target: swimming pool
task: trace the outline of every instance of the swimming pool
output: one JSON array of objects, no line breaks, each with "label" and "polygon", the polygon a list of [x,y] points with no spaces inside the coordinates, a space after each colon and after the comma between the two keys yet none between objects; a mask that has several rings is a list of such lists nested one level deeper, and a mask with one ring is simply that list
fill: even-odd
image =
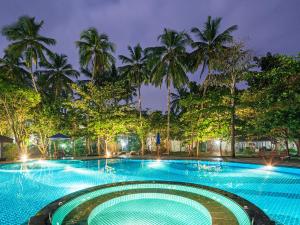
[{"label": "swimming pool", "polygon": [[77,161],[76,160],[62,161],[37,161],[15,164],[0,165],[0,224],[8,224],[12,225],[25,223],[32,216],[43,207],[56,199],[76,191],[93,186],[123,181],[148,180],[178,181],[205,185],[221,189],[238,195],[253,203],[259,207],[273,220],[278,224],[293,225],[300,225],[300,169],[280,167],[269,167],[249,164],[222,162],[212,162],[189,160],[168,160],[164,161],[148,160],[114,159],[107,160]]}]

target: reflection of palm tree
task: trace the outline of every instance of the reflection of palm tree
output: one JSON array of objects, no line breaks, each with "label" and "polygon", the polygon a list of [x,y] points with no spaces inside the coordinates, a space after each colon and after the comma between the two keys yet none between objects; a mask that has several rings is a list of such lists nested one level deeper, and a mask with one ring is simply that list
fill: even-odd
[{"label": "reflection of palm tree", "polygon": [[188,72],[187,60],[187,56],[186,47],[190,40],[187,34],[183,32],[178,32],[168,29],[164,29],[164,33],[157,38],[161,42],[161,46],[148,48],[146,51],[149,55],[149,61],[152,66],[152,75],[151,80],[153,84],[157,86],[161,86],[163,82],[165,82],[168,90],[167,104],[168,106],[167,131],[167,150],[169,154],[170,148],[169,144],[170,134],[170,122],[171,100],[171,87],[172,83],[175,88],[178,88],[182,85],[188,82],[187,70]]},{"label": "reflection of palm tree", "polygon": [[109,37],[105,34],[98,33],[97,28],[89,28],[81,33],[80,37],[80,41],[76,41],[76,45],[79,49],[80,63],[83,68],[87,68],[91,71],[92,79],[95,80],[97,75],[99,75],[110,69],[115,60],[112,54],[115,50],[113,43],[109,41]]},{"label": "reflection of palm tree", "polygon": [[9,41],[13,41],[8,47],[8,52],[16,57],[23,57],[27,67],[30,72],[32,83],[35,90],[38,91],[35,78],[33,71],[33,67],[38,65],[38,61],[45,61],[45,57],[44,53],[51,54],[51,51],[45,46],[53,45],[57,42],[54,39],[45,37],[40,35],[39,32],[43,25],[43,21],[36,23],[34,17],[23,16],[19,18],[17,22],[11,25],[7,26],[2,29],[2,33]]},{"label": "reflection of palm tree", "polygon": [[78,78],[79,74],[76,70],[73,69],[71,64],[68,64],[66,55],[52,54],[49,58],[49,62],[45,62],[41,65],[46,69],[44,70],[38,71],[44,79],[46,85],[47,85],[46,89],[50,90],[54,96],[55,99],[60,96],[63,92],[66,93],[71,93],[72,91],[71,85],[73,82],[71,78]]}]

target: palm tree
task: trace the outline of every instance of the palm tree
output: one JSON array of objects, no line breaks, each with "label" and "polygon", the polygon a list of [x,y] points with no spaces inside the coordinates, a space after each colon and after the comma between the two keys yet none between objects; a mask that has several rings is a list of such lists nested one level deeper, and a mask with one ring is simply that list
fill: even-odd
[{"label": "palm tree", "polygon": [[147,59],[141,46],[139,44],[133,48],[129,45],[128,49],[130,53],[129,57],[122,55],[119,56],[119,58],[125,65],[119,68],[122,74],[126,76],[133,85],[137,87],[138,91],[138,106],[140,118],[141,119],[142,115],[142,111],[141,90],[141,85],[147,81],[147,77],[146,60]]},{"label": "palm tree", "polygon": [[200,29],[196,27],[192,28],[191,32],[195,34],[198,40],[192,42],[191,46],[192,46],[193,50],[191,53],[192,62],[193,62],[192,68],[195,72],[199,67],[201,65],[203,65],[201,75],[203,74],[205,68],[208,67],[208,74],[210,74],[210,61],[217,53],[219,48],[225,47],[227,43],[231,42],[233,39],[232,32],[238,29],[238,26],[236,25],[231,26],[224,31],[220,33],[220,29],[222,18],[218,17],[214,19],[211,18],[209,15],[206,22],[205,21],[204,29]]},{"label": "palm tree", "polygon": [[[141,91],[141,87],[143,83],[147,80],[147,58],[144,53],[144,51],[140,45],[140,43],[132,48],[131,46],[128,46],[128,48],[130,55],[129,57],[122,55],[119,56],[119,58],[122,62],[125,65],[119,68],[122,74],[125,75],[132,84],[137,87],[138,92],[138,106],[140,122],[140,126],[142,129],[142,110]],[[142,155],[144,155],[144,140],[142,140]]]},{"label": "palm tree", "polygon": [[[203,74],[205,69],[208,68],[208,76],[206,77],[202,86],[202,97],[205,97],[207,88],[210,84],[211,65],[211,61],[218,56],[219,51],[225,48],[227,44],[233,41],[233,36],[230,34],[234,31],[238,29],[238,26],[236,25],[231,26],[220,33],[220,29],[222,18],[218,17],[214,19],[211,18],[209,15],[202,30],[195,27],[191,29],[191,32],[195,34],[198,40],[192,42],[191,46],[192,46],[193,50],[190,54],[191,58],[191,70],[196,71],[202,64],[202,69],[200,77],[200,80]],[[204,103],[201,103],[201,108],[204,109]],[[199,119],[201,116],[199,114]]]},{"label": "palm tree", "polygon": [[186,108],[182,106],[181,101],[182,100],[186,99],[193,96],[199,96],[199,94],[201,90],[201,84],[198,85],[195,81],[189,81],[186,86],[183,86],[177,89],[176,92],[177,93],[171,93],[171,97],[172,101],[171,102],[171,110],[175,115],[179,115],[185,112],[186,110]]},{"label": "palm tree", "polygon": [[10,54],[6,52],[3,58],[0,58],[0,77],[4,80],[9,81],[13,83],[21,83],[30,86],[30,82],[29,75],[28,71],[25,68],[25,63],[21,61],[21,59]]},{"label": "palm tree", "polygon": [[30,72],[32,84],[36,92],[39,92],[36,83],[36,79],[34,75],[33,66],[37,67],[39,61],[45,61],[45,53],[51,54],[51,51],[46,47],[54,44],[57,42],[54,39],[43,36],[39,34],[44,22],[36,22],[34,17],[23,16],[19,18],[17,22],[3,28],[2,33],[8,40],[13,42],[7,48],[8,52],[16,57],[23,57],[27,68]]},{"label": "palm tree", "polygon": [[175,115],[180,115],[178,114],[182,113],[183,109],[180,104],[180,100],[184,99],[189,93],[186,87],[181,87],[176,90],[176,93],[171,93],[171,110],[174,114]]},{"label": "palm tree", "polygon": [[46,69],[38,71],[39,75],[40,74],[44,81],[45,87],[46,90],[50,90],[50,92],[54,97],[55,100],[64,93],[72,93],[72,90],[71,85],[73,82],[72,78],[78,78],[79,76],[79,72],[73,69],[71,64],[68,64],[66,55],[53,54],[49,56],[49,62],[47,62],[41,63],[41,66]]},{"label": "palm tree", "polygon": [[112,54],[116,51],[113,43],[109,41],[109,38],[106,34],[100,33],[94,28],[90,28],[83,31],[80,36],[80,41],[76,41],[76,45],[79,49],[80,61],[80,65],[84,68],[88,68],[92,73],[92,79],[95,80],[96,76],[110,69],[110,67],[114,64],[115,60]]},{"label": "palm tree", "polygon": [[152,83],[156,86],[161,86],[164,81],[168,90],[167,99],[167,106],[168,110],[167,123],[167,154],[170,150],[169,142],[170,136],[170,122],[171,100],[171,85],[176,88],[178,88],[189,81],[187,74],[188,69],[187,58],[186,46],[189,44],[190,40],[189,36],[183,32],[177,32],[173,30],[168,29],[164,29],[163,34],[158,37],[158,39],[162,46],[147,48],[145,53],[149,54],[149,61],[152,66],[151,77]]}]

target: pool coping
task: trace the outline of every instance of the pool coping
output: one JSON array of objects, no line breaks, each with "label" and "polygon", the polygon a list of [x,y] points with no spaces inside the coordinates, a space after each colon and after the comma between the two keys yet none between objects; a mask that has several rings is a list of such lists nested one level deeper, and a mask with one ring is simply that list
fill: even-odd
[{"label": "pool coping", "polygon": [[203,185],[196,184],[183,182],[179,182],[163,181],[154,180],[152,181],[139,181],[119,182],[101,185],[96,186],[81,190],[67,195],[54,201],[43,208],[34,216],[29,219],[28,225],[51,225],[51,220],[52,216],[57,209],[64,204],[84,194],[101,189],[111,187],[122,185],[143,184],[151,183],[156,184],[168,184],[188,186],[208,190],[224,196],[236,202],[239,206],[243,208],[248,215],[252,223],[253,220],[253,225],[275,225],[275,222],[270,219],[262,210],[252,203],[236,195],[223,190]]}]

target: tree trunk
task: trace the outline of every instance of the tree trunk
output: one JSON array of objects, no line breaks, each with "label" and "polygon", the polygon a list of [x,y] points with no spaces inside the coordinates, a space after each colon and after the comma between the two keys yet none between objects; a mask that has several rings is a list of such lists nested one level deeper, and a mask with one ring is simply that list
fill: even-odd
[{"label": "tree trunk", "polygon": [[170,80],[166,81],[168,82],[167,87],[168,91],[167,100],[167,105],[168,109],[167,116],[167,138],[166,145],[167,153],[169,156],[170,152],[170,142],[169,144],[170,140],[170,110],[171,112],[170,107],[171,109],[170,105],[171,91],[171,87]]},{"label": "tree trunk", "polygon": [[144,156],[144,148],[145,150],[144,144],[144,140],[142,136],[141,141],[141,155]]},{"label": "tree trunk", "polygon": [[93,63],[92,76],[92,82],[95,83],[96,77],[96,66],[95,57]]},{"label": "tree trunk", "polygon": [[25,154],[26,156],[27,152],[27,147],[25,143],[23,142],[25,141],[21,141],[19,144],[22,154]]},{"label": "tree trunk", "polygon": [[220,140],[219,149],[220,155],[222,158],[222,140]]},{"label": "tree trunk", "polygon": [[193,150],[194,144],[194,140],[193,136],[194,138],[193,134],[194,135],[192,130],[191,139],[191,150],[189,155],[192,156],[193,156],[193,151],[194,149]]},{"label": "tree trunk", "polygon": [[86,155],[89,155],[90,154],[90,150],[89,139],[90,138],[86,137]]},{"label": "tree trunk", "polygon": [[138,90],[138,102],[139,116],[141,122],[142,119],[142,110],[141,95],[141,88],[139,85]]},{"label": "tree trunk", "polygon": [[4,144],[3,146],[3,142],[0,142],[0,160],[2,158],[2,154],[3,148]]},{"label": "tree trunk", "polygon": [[98,155],[99,157],[101,152],[100,143],[100,136],[98,136],[97,139],[97,149]]},{"label": "tree trunk", "polygon": [[284,142],[286,147],[286,151],[288,156],[290,155],[289,149],[288,136],[288,129],[285,129],[285,135]]},{"label": "tree trunk", "polygon": [[231,147],[232,157],[235,158],[235,137],[236,133],[235,128],[235,109],[236,105],[235,98],[235,81],[231,90],[231,125],[230,123],[231,131]]},{"label": "tree trunk", "polygon": [[197,145],[196,147],[197,151],[196,149],[197,152],[196,154],[198,158],[199,156],[199,141],[197,141],[196,143]]},{"label": "tree trunk", "polygon": [[54,146],[54,158],[57,159],[58,158],[57,155],[58,157],[57,153],[56,142],[55,141],[53,142]]},{"label": "tree trunk", "polygon": [[39,138],[39,142],[37,142],[37,145],[40,152],[43,158],[46,158],[47,157],[48,145],[47,139],[45,136],[44,138],[41,132],[38,132]]},{"label": "tree trunk", "polygon": [[[141,94],[141,87],[139,84],[138,91],[138,105],[139,111],[140,127],[142,133],[143,122],[142,124],[142,109]],[[144,156],[144,138],[142,134],[141,137],[141,155]]]},{"label": "tree trunk", "polygon": [[30,73],[32,81],[33,86],[36,92],[38,93],[37,85],[36,84],[34,75],[32,65],[33,67],[32,63],[33,65],[33,58],[31,61],[30,69]]},{"label": "tree trunk", "polygon": [[88,150],[90,156],[92,153],[91,140],[92,139],[88,138]]},{"label": "tree trunk", "polygon": [[108,153],[108,144],[106,139],[105,141],[105,154],[107,157]]},{"label": "tree trunk", "polygon": [[73,157],[76,157],[76,149],[75,138],[72,138],[72,143],[73,153]]},{"label": "tree trunk", "polygon": [[285,143],[287,155],[289,155],[289,151],[288,142],[288,138],[285,138],[285,142],[284,140]]},{"label": "tree trunk", "polygon": [[296,140],[295,142],[297,149],[297,155],[300,156],[300,139]]}]

